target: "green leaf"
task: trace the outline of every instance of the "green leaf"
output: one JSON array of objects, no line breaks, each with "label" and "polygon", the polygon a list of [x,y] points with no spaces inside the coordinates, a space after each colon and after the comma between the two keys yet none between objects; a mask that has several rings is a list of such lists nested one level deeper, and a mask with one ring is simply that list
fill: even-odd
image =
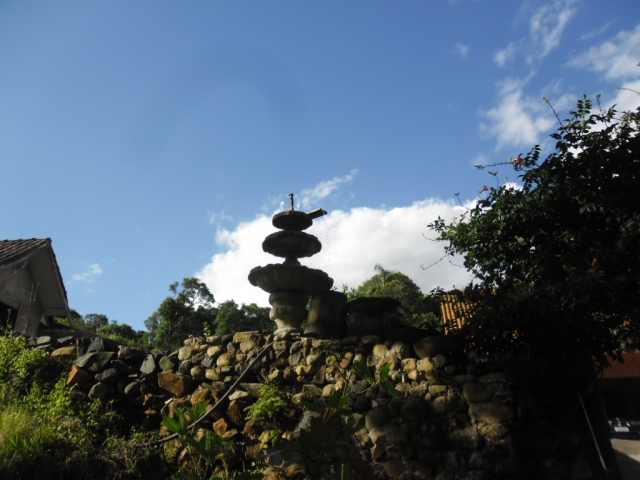
[{"label": "green leaf", "polygon": [[184,435],[186,432],[183,427],[181,423],[181,422],[170,417],[164,417],[162,421],[163,425],[167,427],[171,432],[176,433],[180,435]]}]

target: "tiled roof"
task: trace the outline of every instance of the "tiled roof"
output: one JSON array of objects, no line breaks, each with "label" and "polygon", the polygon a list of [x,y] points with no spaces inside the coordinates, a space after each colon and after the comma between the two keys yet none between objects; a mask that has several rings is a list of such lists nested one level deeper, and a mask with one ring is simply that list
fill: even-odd
[{"label": "tiled roof", "polygon": [[471,305],[469,302],[461,300],[455,293],[446,293],[441,296],[441,307],[443,323],[445,327],[445,333],[451,333],[460,329],[471,315]]},{"label": "tiled roof", "polygon": [[48,245],[52,242],[50,238],[38,239],[31,239],[7,240],[0,240],[0,265],[12,263],[18,261],[23,257],[27,256],[32,252]]},{"label": "tiled roof", "polygon": [[626,353],[622,355],[625,363],[621,363],[610,358],[610,367],[604,369],[602,376],[603,379],[635,378],[640,378],[640,353]]}]

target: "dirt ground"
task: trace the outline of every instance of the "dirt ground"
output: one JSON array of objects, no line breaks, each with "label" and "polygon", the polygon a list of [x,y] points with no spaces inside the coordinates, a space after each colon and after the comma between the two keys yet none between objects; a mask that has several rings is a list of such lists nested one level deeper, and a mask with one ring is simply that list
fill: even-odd
[{"label": "dirt ground", "polygon": [[640,479],[640,440],[632,439],[625,439],[615,438],[611,440],[613,448],[615,449],[622,480],[636,480]]}]

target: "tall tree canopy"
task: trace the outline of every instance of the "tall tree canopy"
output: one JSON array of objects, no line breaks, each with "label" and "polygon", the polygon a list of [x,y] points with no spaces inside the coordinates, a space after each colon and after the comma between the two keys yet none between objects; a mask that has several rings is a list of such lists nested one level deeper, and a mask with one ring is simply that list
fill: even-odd
[{"label": "tall tree canopy", "polygon": [[158,310],[160,319],[157,331],[157,344],[168,350],[179,345],[186,337],[202,335],[204,331],[213,329],[216,316],[216,311],[214,307],[214,297],[204,283],[195,278],[185,278],[180,285],[177,281],[170,285],[169,289],[172,294],[163,301]]},{"label": "tall tree canopy", "polygon": [[402,305],[401,312],[397,312],[390,320],[394,323],[407,324],[419,327],[441,329],[440,310],[440,301],[436,295],[424,294],[411,278],[402,272],[385,269],[381,264],[376,264],[374,268],[376,272],[373,276],[366,280],[356,289],[351,291],[345,286],[344,291],[351,299],[363,296],[368,297],[389,297],[400,301]]},{"label": "tall tree canopy", "polygon": [[540,149],[537,145],[526,157],[518,156],[510,161],[510,166],[521,174],[523,189],[516,189],[505,185],[494,188],[483,187],[487,194],[462,220],[449,224],[440,218],[429,226],[438,232],[439,240],[446,242],[446,253],[463,255],[465,265],[477,279],[465,288],[465,296],[475,304],[473,319],[466,325],[466,333],[479,349],[505,351],[524,348],[533,353],[557,349],[582,350],[591,354],[602,364],[607,364],[606,354],[618,356],[624,348],[637,345],[640,332],[640,208],[635,204],[640,183],[640,110],[620,115],[613,109],[593,111],[592,102],[585,97],[552,137],[557,140],[556,149],[545,161],[539,163]]}]

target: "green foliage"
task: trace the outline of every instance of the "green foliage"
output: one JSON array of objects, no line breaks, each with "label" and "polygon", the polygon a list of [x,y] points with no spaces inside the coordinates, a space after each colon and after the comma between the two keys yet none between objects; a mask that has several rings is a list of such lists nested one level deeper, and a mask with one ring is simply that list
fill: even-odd
[{"label": "green foliage", "polygon": [[364,362],[360,361],[355,361],[353,367],[358,377],[367,381],[369,384],[368,390],[374,387],[379,386],[385,390],[389,395],[395,398],[399,398],[403,396],[393,385],[388,379],[388,376],[390,372],[391,363],[385,363],[380,370],[377,376],[374,375]]},{"label": "green foliage", "polygon": [[48,356],[43,350],[29,350],[23,337],[1,337],[0,342],[0,456],[0,477],[16,479],[52,478],[81,479],[141,478],[145,476],[156,478],[169,478],[169,468],[158,450],[150,449],[143,437],[135,434],[129,438],[114,435],[118,420],[101,402],[75,404],[73,391],[65,386],[66,373],[69,367]]},{"label": "green foliage", "polygon": [[[233,446],[233,441],[224,439],[216,434],[212,431],[206,430],[204,436],[200,437],[189,431],[189,422],[201,417],[205,413],[209,400],[199,403],[190,408],[180,408],[176,409],[177,418],[163,417],[163,424],[172,432],[177,434],[183,447],[188,449],[192,455],[192,465],[195,473],[194,477],[200,479],[206,479],[211,478],[213,480],[221,477],[212,477],[212,475],[216,462],[224,460],[226,454]],[[229,478],[228,471],[225,477]],[[187,469],[183,466],[183,470]]]},{"label": "green foliage", "polygon": [[477,348],[489,351],[526,351],[533,354],[566,349],[585,352],[606,366],[608,354],[617,358],[625,348],[637,348],[640,334],[638,287],[640,280],[640,211],[635,204],[637,187],[640,183],[640,110],[626,113],[619,119],[614,109],[592,113],[593,103],[585,97],[552,137],[557,141],[555,152],[540,164],[540,149],[537,145],[524,158],[520,155],[505,164],[521,174],[523,187],[520,191],[504,185],[491,189],[463,219],[449,224],[440,218],[430,225],[446,245],[446,253],[463,255],[465,265],[477,279],[465,289],[465,297],[475,304],[473,319],[466,324],[465,332]]},{"label": "green foliage", "polygon": [[220,335],[242,331],[260,330],[264,332],[274,331],[276,325],[269,319],[269,308],[259,307],[254,303],[248,305],[244,304],[238,306],[232,299],[219,304],[216,321],[216,335]]},{"label": "green foliage", "polygon": [[246,419],[250,420],[265,417],[272,418],[286,405],[286,401],[284,399],[284,393],[275,385],[268,383],[264,383],[261,387],[261,392],[260,396],[256,402],[244,410],[248,412]]},{"label": "green foliage", "polygon": [[386,297],[393,298],[401,302],[401,308],[387,315],[386,321],[390,324],[400,326],[406,325],[443,332],[443,328],[441,319],[440,302],[439,296],[433,292],[424,296],[419,287],[404,273],[385,269],[378,263],[375,267],[377,273],[365,281],[356,290],[344,284],[341,291],[347,295],[348,301],[361,297]]},{"label": "green foliage", "polygon": [[157,344],[167,350],[177,347],[183,339],[192,336],[202,335],[204,329],[207,325],[213,326],[216,316],[214,305],[215,300],[205,284],[196,278],[184,278],[181,285],[176,282],[170,285],[169,289],[172,294],[163,301],[158,310],[160,319],[157,331]]}]

